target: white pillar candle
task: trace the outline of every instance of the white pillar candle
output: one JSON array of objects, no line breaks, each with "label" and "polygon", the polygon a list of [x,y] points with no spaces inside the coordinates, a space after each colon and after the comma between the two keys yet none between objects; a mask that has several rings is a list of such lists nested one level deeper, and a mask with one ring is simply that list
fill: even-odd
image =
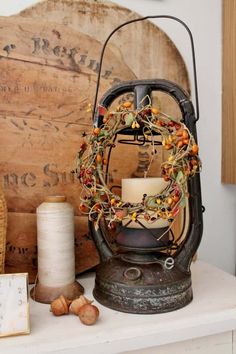
[{"label": "white pillar candle", "polygon": [[[154,178],[134,178],[122,179],[122,201],[126,202],[135,203],[141,203],[143,196],[143,194],[147,194],[149,196],[153,196],[157,194],[161,194],[163,190],[167,187],[168,183],[161,178],[156,177]],[[161,228],[170,226],[167,220],[160,219],[152,223],[147,222],[145,219],[140,220],[144,226],[148,228]],[[142,226],[135,222],[131,222],[127,227],[134,228],[142,228]],[[127,223],[128,219],[125,219],[123,222],[124,226]]]}]

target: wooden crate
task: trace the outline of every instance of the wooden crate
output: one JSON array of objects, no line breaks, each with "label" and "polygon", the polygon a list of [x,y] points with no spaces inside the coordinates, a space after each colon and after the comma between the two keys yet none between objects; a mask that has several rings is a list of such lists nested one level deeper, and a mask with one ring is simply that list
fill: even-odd
[{"label": "wooden crate", "polygon": [[[37,267],[35,213],[37,206],[43,201],[45,196],[51,194],[65,194],[75,210],[76,220],[76,271],[81,272],[92,267],[98,263],[99,259],[93,243],[88,235],[85,219],[78,213],[80,186],[71,173],[81,139],[81,133],[91,130],[91,112],[87,112],[88,105],[93,102],[97,77],[98,64],[102,43],[111,30],[119,24],[138,15],[109,2],[50,0],[40,3],[16,16],[0,18],[1,29],[0,34],[1,75],[0,84],[0,119],[1,139],[0,162],[0,177],[7,202],[9,214],[9,223],[7,235],[6,271],[29,271],[31,280],[36,276]],[[182,58],[174,45],[160,29],[147,21],[131,26],[114,37],[106,52],[102,74],[99,97],[109,88],[119,81],[140,78],[164,78],[174,81],[189,91],[188,75]],[[131,166],[121,166],[119,173],[132,174]],[[134,149],[131,153],[136,156],[138,152]]]}]

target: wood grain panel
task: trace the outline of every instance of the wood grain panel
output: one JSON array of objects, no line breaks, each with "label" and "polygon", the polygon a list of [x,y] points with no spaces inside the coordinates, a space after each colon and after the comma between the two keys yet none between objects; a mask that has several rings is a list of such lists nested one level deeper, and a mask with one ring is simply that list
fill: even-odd
[{"label": "wood grain panel", "polygon": [[[118,31],[111,39],[108,46],[109,50],[114,52],[115,56],[120,59],[131,69],[138,79],[143,79],[164,78],[175,82],[189,92],[190,88],[187,70],[183,59],[174,44],[166,34],[159,28],[149,21],[144,21],[139,23],[134,23],[127,26]],[[34,6],[24,10],[19,14],[25,18],[46,20],[52,23],[61,24],[76,31],[80,31],[103,43],[107,37],[114,28],[127,21],[135,18],[140,18],[139,14],[132,12],[128,9],[110,1],[102,0],[99,1],[95,0],[48,0],[39,2]],[[110,62],[111,66],[114,66],[114,62]]]},{"label": "wood grain panel", "polygon": [[[81,133],[91,129],[91,113],[86,111],[89,103],[93,103],[102,44],[109,33],[119,24],[138,15],[109,1],[81,0],[48,0],[39,3],[17,15],[8,18],[0,16],[0,67],[1,71],[0,86],[0,124],[1,138],[0,161],[0,179],[8,205],[9,217],[6,262],[7,271],[29,271],[31,279],[34,279],[37,269],[35,212],[36,208],[48,194],[64,194],[74,207],[78,232],[76,238],[79,245],[76,249],[76,271],[80,272],[94,266],[98,261],[98,256],[91,239],[87,239],[87,223],[83,223],[78,209],[80,190],[80,186],[70,173],[81,141]],[[99,97],[117,82],[139,78],[165,78],[175,82],[189,92],[189,82],[185,64],[179,52],[164,32],[151,23],[147,21],[138,24],[134,24],[116,34],[106,52],[102,73]],[[122,175],[130,176],[138,169],[138,148],[129,149],[128,157],[132,164],[124,164],[117,158],[117,163],[112,166],[112,179],[117,182]],[[164,99],[161,99],[164,111],[179,118],[179,110]],[[155,174],[160,172],[161,154],[154,165]],[[116,152],[116,156],[126,156],[124,146]]]},{"label": "wood grain panel", "polygon": [[235,62],[236,54],[236,2],[233,0],[224,0],[223,3],[223,84],[222,115],[222,182],[232,184],[236,184],[236,121],[235,117],[236,111],[236,60]]}]

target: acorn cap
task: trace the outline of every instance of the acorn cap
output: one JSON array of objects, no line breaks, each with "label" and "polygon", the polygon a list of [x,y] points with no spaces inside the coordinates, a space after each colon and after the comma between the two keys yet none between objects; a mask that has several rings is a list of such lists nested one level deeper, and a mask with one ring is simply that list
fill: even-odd
[{"label": "acorn cap", "polygon": [[50,310],[55,316],[59,316],[64,315],[69,313],[69,305],[72,303],[62,295],[60,295],[59,298],[55,299],[51,304]]}]

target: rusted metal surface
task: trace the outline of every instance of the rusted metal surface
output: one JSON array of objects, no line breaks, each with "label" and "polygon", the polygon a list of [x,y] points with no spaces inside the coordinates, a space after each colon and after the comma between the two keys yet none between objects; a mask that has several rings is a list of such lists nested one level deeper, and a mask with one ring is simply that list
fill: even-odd
[{"label": "rusted metal surface", "polygon": [[177,266],[172,269],[167,269],[158,263],[147,264],[135,263],[130,263],[123,260],[121,255],[111,258],[97,267],[96,272],[96,280],[93,295],[101,303],[106,306],[119,311],[142,314],[159,313],[172,311],[187,305],[192,300],[191,273],[183,273]]}]

